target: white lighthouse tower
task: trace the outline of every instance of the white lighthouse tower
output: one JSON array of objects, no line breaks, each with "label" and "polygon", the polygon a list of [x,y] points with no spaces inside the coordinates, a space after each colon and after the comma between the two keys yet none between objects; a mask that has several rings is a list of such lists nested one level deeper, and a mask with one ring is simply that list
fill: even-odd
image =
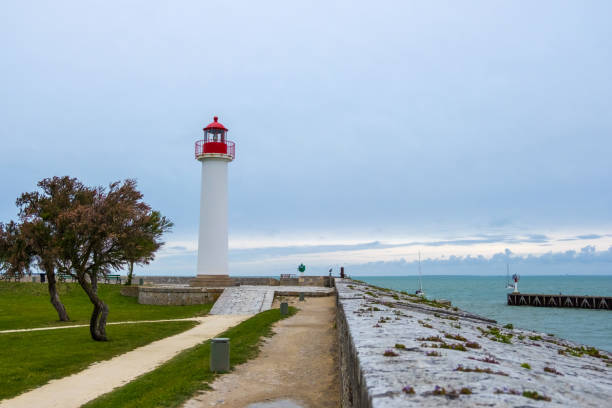
[{"label": "white lighthouse tower", "polygon": [[215,116],[213,121],[204,128],[204,138],[195,142],[195,158],[202,163],[199,232],[197,270],[198,277],[191,282],[191,286],[216,287],[230,286],[234,284],[228,275],[228,163],[235,159],[235,143],[227,139],[228,129],[221,124]]}]

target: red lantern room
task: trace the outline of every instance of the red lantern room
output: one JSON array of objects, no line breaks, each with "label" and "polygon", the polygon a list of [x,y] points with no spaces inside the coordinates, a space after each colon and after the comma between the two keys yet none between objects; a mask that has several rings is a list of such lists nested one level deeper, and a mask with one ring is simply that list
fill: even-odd
[{"label": "red lantern room", "polygon": [[214,115],[214,120],[203,129],[204,133],[204,139],[196,141],[195,148],[195,155],[196,159],[201,160],[208,158],[222,158],[231,161],[235,158],[235,143],[227,139],[227,135],[228,129],[218,122],[218,117]]}]

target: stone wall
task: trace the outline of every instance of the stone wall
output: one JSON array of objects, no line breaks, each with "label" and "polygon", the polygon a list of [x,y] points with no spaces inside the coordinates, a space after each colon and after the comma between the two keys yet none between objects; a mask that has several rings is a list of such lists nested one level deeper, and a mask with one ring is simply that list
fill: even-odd
[{"label": "stone wall", "polygon": [[326,276],[305,276],[297,278],[300,286],[312,286],[329,287],[333,287],[333,278]]},{"label": "stone wall", "polygon": [[138,298],[139,292],[139,286],[123,286],[120,290],[120,294],[124,296]]},{"label": "stone wall", "polygon": [[159,305],[189,305],[211,303],[220,295],[220,291],[209,291],[204,288],[186,287],[139,287],[138,296],[138,303],[142,304]]},{"label": "stone wall", "polygon": [[194,276],[133,276],[133,283],[137,284],[139,281],[139,279],[143,279],[145,285],[154,284],[182,284],[186,285],[195,278],[195,274]]},{"label": "stone wall", "polygon": [[258,277],[232,277],[235,283],[239,285],[255,285],[276,286],[280,286],[280,281],[274,278]]},{"label": "stone wall", "polygon": [[343,408],[367,408],[371,407],[371,402],[368,396],[367,391],[361,371],[358,355],[347,321],[344,308],[340,298],[341,294],[337,294],[336,322],[338,338],[339,352],[339,358],[341,385],[341,399]]},{"label": "stone wall", "polygon": [[299,284],[299,280],[296,276],[296,278],[280,278],[280,285],[285,286],[298,286]]},{"label": "stone wall", "polygon": [[[327,276],[308,276],[291,278],[279,279],[268,277],[236,277],[230,276],[233,281],[237,284],[242,285],[293,286],[313,286],[330,287],[330,278]],[[188,285],[196,276],[134,276],[133,283],[138,284],[140,279],[144,279],[144,285]],[[121,278],[125,281],[125,276]]]}]

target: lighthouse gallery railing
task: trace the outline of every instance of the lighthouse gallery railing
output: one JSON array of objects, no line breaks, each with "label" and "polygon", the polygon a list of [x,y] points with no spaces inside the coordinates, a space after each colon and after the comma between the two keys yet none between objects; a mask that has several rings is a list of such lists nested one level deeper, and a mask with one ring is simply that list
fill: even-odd
[{"label": "lighthouse gallery railing", "polygon": [[198,140],[195,144],[195,157],[197,158],[205,154],[224,154],[230,156],[233,160],[235,157],[235,143],[228,140],[224,142],[216,141]]}]

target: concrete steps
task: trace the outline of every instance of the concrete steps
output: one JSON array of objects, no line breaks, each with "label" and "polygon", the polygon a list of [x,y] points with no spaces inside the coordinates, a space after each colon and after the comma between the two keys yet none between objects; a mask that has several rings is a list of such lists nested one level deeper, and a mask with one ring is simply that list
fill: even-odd
[{"label": "concrete steps", "polygon": [[261,311],[269,310],[273,307],[272,306],[274,300],[275,292],[274,290],[268,290],[264,295],[264,296],[260,310]]},{"label": "concrete steps", "polygon": [[201,274],[196,276],[196,278],[190,281],[189,285],[193,287],[204,287],[208,288],[215,287],[230,287],[235,286],[234,280],[227,275],[203,275]]},{"label": "concrete steps", "polygon": [[213,306],[209,314],[216,315],[226,315],[256,314],[271,309],[274,299],[276,293],[285,296],[297,296],[301,291],[307,296],[325,296],[332,295],[335,291],[331,288],[315,287],[279,286],[244,286],[232,287],[226,287]]},{"label": "concrete steps", "polygon": [[262,311],[270,309],[274,296],[274,291],[267,290],[265,287],[261,289],[246,288],[240,287],[230,287],[225,289],[214,305],[209,314],[256,314]]}]

